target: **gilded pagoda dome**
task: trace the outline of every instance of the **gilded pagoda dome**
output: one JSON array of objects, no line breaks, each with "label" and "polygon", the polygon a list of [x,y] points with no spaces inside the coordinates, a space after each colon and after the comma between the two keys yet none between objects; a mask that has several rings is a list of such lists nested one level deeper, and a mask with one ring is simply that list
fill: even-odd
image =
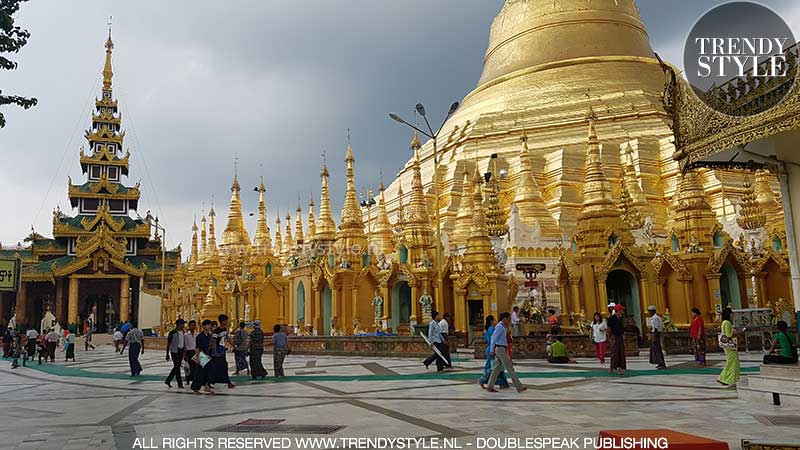
[{"label": "gilded pagoda dome", "polygon": [[653,57],[648,38],[634,0],[508,0],[494,21],[490,33],[490,40],[479,85],[483,84],[523,69],[584,58],[622,56]]}]

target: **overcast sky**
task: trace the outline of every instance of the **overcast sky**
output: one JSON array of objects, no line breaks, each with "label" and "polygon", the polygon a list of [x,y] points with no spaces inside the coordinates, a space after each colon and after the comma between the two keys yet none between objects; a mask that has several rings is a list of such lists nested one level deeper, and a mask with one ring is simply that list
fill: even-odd
[{"label": "overcast sky", "polygon": [[[346,130],[351,128],[358,190],[378,186],[380,170],[387,184],[409,156],[409,132],[386,117],[390,110],[412,118],[413,104],[422,100],[432,117],[440,117],[453,100],[459,100],[474,88],[481,72],[491,21],[502,6],[503,0],[336,0],[170,1],[36,0],[23,4],[16,23],[32,32],[29,44],[16,56],[18,71],[1,73],[2,93],[37,96],[40,104],[28,112],[5,106],[7,126],[0,130],[0,215],[0,243],[11,246],[28,234],[32,223],[41,234],[51,235],[52,210],[58,205],[69,212],[65,178],[82,183],[78,158],[94,97],[99,94],[108,18],[113,15],[114,86],[127,132],[125,146],[131,150],[131,175],[126,184],[142,181],[141,215],[150,209],[167,226],[170,247],[181,241],[188,257],[193,215],[214,202],[218,215],[218,239],[225,225],[234,161],[237,155],[247,226],[254,233],[257,195],[252,189],[263,174],[267,187],[269,224],[273,232],[276,212],[294,211],[300,194],[305,217],[311,193],[318,199],[320,157],[325,148],[331,174],[332,207],[338,216],[343,197]],[[639,0],[639,5],[654,50],[676,65],[681,63],[683,40],[698,17],[720,0]],[[800,9],[795,0],[762,0],[785,17],[799,37]]]}]

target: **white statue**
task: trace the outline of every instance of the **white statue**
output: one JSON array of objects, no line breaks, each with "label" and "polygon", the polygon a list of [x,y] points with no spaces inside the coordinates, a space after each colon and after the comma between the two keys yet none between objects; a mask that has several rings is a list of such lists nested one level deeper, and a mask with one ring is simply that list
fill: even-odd
[{"label": "white statue", "polygon": [[433,301],[432,297],[428,293],[427,287],[423,293],[419,300],[419,301],[422,306],[422,314],[423,322],[426,323],[430,322],[432,319],[431,312],[432,314],[432,307]]},{"label": "white statue", "polygon": [[383,314],[383,308],[384,300],[377,289],[375,291],[375,297],[373,298],[372,305],[374,308],[374,314],[375,326],[380,330],[382,322]]},{"label": "white statue", "polygon": [[43,318],[40,323],[40,334],[44,334],[51,328],[52,328],[56,320],[55,316],[51,312],[50,302],[47,302],[45,306],[45,313]]},{"label": "white statue", "polygon": [[12,316],[9,321],[8,324],[8,328],[11,328],[12,330],[16,331],[16,314],[15,307],[12,306]]}]

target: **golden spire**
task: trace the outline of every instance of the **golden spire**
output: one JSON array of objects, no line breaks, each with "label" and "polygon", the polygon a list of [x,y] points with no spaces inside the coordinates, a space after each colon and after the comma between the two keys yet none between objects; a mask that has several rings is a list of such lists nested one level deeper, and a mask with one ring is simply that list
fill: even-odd
[{"label": "golden spire", "polygon": [[763,211],[767,215],[768,223],[772,229],[784,227],[783,212],[782,207],[778,202],[775,194],[769,184],[769,179],[772,175],[768,169],[761,169],[756,172],[755,179],[753,186],[756,194],[756,198]]},{"label": "golden spire", "polygon": [[638,181],[636,174],[636,168],[634,164],[633,151],[629,144],[625,151],[625,161],[623,165],[622,177],[632,200],[632,204],[638,208],[647,207],[648,205],[645,195]]},{"label": "golden spire", "polygon": [[629,225],[631,229],[637,229],[642,228],[644,222],[639,212],[633,204],[633,200],[630,194],[623,174],[620,181],[620,190],[621,188],[620,198],[618,206],[621,212],[622,219]]},{"label": "golden spire", "polygon": [[542,196],[539,186],[534,177],[530,151],[527,143],[528,139],[527,135],[523,131],[522,146],[520,153],[520,169],[513,203],[517,205],[519,218],[528,225],[533,226],[538,223],[541,229],[542,235],[556,237],[561,236],[560,226],[550,214],[546,204]]},{"label": "golden spire", "polygon": [[201,260],[205,258],[207,254],[207,223],[205,213],[203,213],[201,220],[201,228],[200,251],[200,258]]},{"label": "golden spire", "polygon": [[319,220],[316,225],[315,240],[320,241],[334,241],[336,237],[336,225],[333,219],[331,211],[328,183],[329,174],[327,166],[324,163],[320,173],[321,183],[321,195],[319,213]]},{"label": "golden spire", "polygon": [[378,212],[376,223],[376,225],[372,233],[373,240],[377,245],[382,253],[387,254],[393,252],[393,232],[390,222],[389,222],[384,193],[385,189],[383,182],[381,182],[379,189],[380,193],[379,197]]},{"label": "golden spire", "polygon": [[109,29],[108,38],[105,44],[106,52],[105,62],[103,72],[103,91],[109,91],[111,90],[113,74],[112,65],[112,52],[114,45],[111,36],[111,28],[109,24]]},{"label": "golden spire", "polygon": [[619,209],[612,199],[611,188],[604,172],[601,156],[600,144],[596,133],[595,124],[596,117],[590,109],[588,136],[582,206],[578,216],[575,236],[582,255],[597,257],[602,257],[610,246],[619,241],[623,241],[633,246],[635,241],[626,222],[622,220]]},{"label": "golden spire", "polygon": [[275,246],[273,250],[274,254],[280,256],[283,254],[282,242],[281,229],[281,223],[279,210],[276,219],[276,227]]},{"label": "golden spire", "polygon": [[403,213],[403,232],[408,245],[420,247],[426,249],[432,245],[433,241],[433,232],[428,212],[428,208],[422,182],[419,156],[420,144],[415,132],[411,142],[411,149],[413,150],[412,177],[410,200]]},{"label": "golden spire", "polygon": [[683,244],[687,245],[693,235],[698,240],[698,244],[702,247],[710,248],[712,241],[712,231],[717,223],[716,216],[709,203],[696,169],[688,169],[683,173],[676,198],[674,213],[672,214],[673,226]]},{"label": "golden spire", "polygon": [[192,239],[190,259],[189,261],[191,266],[197,265],[198,261],[198,227],[195,219],[193,223],[192,230]]},{"label": "golden spire", "polygon": [[483,203],[483,197],[481,191],[481,185],[483,180],[479,172],[476,167],[472,181],[474,186],[472,223],[470,230],[470,234],[466,244],[466,251],[464,255],[463,264],[466,266],[471,265],[475,266],[484,272],[490,272],[495,270],[497,266],[489,234],[489,229],[487,225],[487,218],[484,212]]},{"label": "golden spire", "polygon": [[285,219],[285,229],[283,247],[282,252],[284,257],[289,256],[295,244],[294,240],[292,236],[291,227],[291,216],[287,208],[287,213]]},{"label": "golden spire", "polygon": [[473,188],[474,184],[465,160],[462,185],[462,193],[455,221],[455,225],[451,242],[451,246],[460,246],[465,245],[469,237],[473,219],[474,198],[473,200],[474,189]]},{"label": "golden spire", "polygon": [[259,213],[256,232],[254,236],[254,247],[262,254],[268,255],[272,253],[272,246],[270,234],[270,230],[267,224],[265,200],[265,194],[266,190],[262,177],[259,185],[257,189],[259,193],[259,204],[258,209]]},{"label": "golden spire", "polygon": [[355,185],[355,175],[354,164],[355,160],[352,149],[348,142],[346,153],[346,190],[345,197],[341,214],[341,221],[339,225],[339,233],[337,233],[337,240],[345,238],[358,239],[366,242],[364,231],[363,215],[358,200]]},{"label": "golden spire", "polygon": [[736,219],[737,224],[744,230],[756,230],[762,228],[766,223],[767,219],[766,215],[757,200],[754,189],[750,182],[749,177],[745,177],[744,182],[744,193],[741,201],[741,205],[739,210],[739,214]]},{"label": "golden spire", "polygon": [[612,199],[610,186],[603,169],[600,146],[595,127],[596,116],[591,112],[589,118],[589,131],[586,157],[582,207],[579,216],[579,220],[592,217],[600,217],[619,216]]},{"label": "golden spire", "polygon": [[304,242],[303,225],[302,214],[302,210],[300,204],[299,197],[296,210],[295,236],[295,241],[298,246],[302,245]]},{"label": "golden spire", "polygon": [[313,198],[309,200],[308,208],[309,206],[308,215],[308,225],[307,234],[309,243],[316,241],[316,223],[314,213],[314,203]]},{"label": "golden spire", "polygon": [[230,204],[227,224],[223,234],[221,248],[226,251],[231,250],[238,250],[234,247],[250,247],[250,239],[244,224],[242,213],[240,195],[240,186],[238,180],[238,174],[235,174],[231,189],[232,194]]},{"label": "golden spire", "polygon": [[215,218],[216,214],[212,204],[212,206],[208,214],[209,218],[209,229],[207,251],[207,255],[206,257],[207,261],[215,262],[218,255],[218,251],[216,242],[215,231]]},{"label": "golden spire", "polygon": [[488,210],[486,215],[488,223],[489,235],[497,237],[502,236],[508,233],[508,224],[505,209],[501,207],[499,197],[500,193],[499,174],[496,163],[497,159],[496,155],[490,158],[488,171],[492,175],[486,185],[487,195]]}]

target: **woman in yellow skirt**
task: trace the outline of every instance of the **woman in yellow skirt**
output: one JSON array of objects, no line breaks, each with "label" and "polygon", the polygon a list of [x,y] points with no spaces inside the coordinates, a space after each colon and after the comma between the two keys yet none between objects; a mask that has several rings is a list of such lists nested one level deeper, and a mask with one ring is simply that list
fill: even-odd
[{"label": "woman in yellow skirt", "polygon": [[[733,347],[725,347],[724,350],[726,357],[726,364],[719,376],[717,382],[730,387],[735,386],[740,377],[740,362],[737,349],[734,345]],[[736,338],[733,331],[733,325],[731,320],[732,310],[726,307],[722,312],[721,336],[720,341],[736,342]]]}]

